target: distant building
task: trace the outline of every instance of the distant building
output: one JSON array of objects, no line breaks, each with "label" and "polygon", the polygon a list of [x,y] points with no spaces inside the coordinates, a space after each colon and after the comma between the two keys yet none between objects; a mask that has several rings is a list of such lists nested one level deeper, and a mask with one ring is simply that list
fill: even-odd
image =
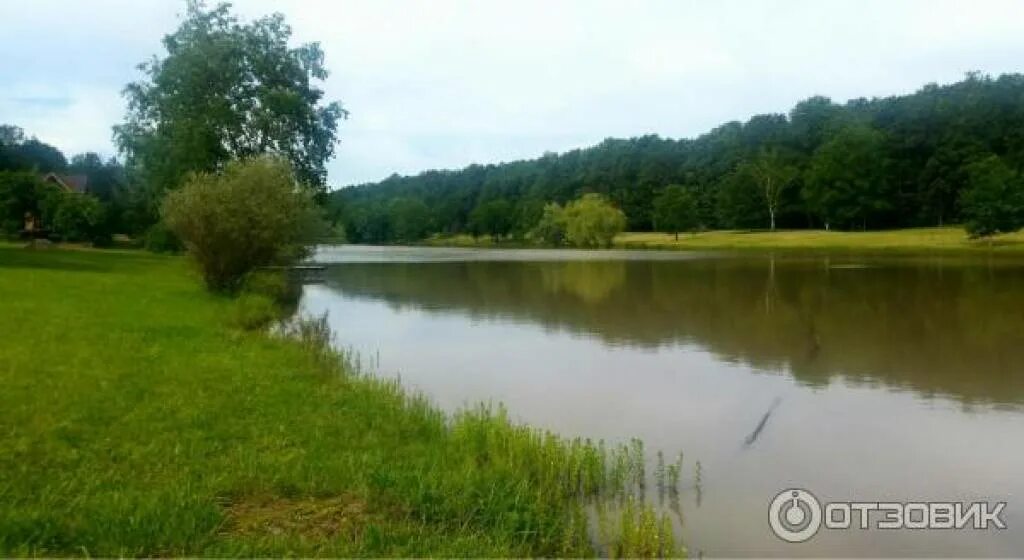
[{"label": "distant building", "polygon": [[84,175],[60,175],[51,172],[43,176],[43,180],[54,184],[62,188],[68,192],[74,192],[83,194],[88,192],[88,176]]}]

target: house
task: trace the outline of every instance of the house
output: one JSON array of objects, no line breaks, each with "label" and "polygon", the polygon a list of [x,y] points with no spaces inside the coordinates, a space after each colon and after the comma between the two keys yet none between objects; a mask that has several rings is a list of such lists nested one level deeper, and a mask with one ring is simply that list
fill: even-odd
[{"label": "house", "polygon": [[51,172],[43,176],[43,181],[54,184],[68,192],[74,192],[83,194],[88,192],[88,176],[84,175],[60,175]]},{"label": "house", "polygon": [[[88,177],[85,175],[62,175],[50,172],[42,176],[42,180],[47,183],[51,183],[66,192],[84,194],[88,193]],[[36,237],[45,236],[47,232],[42,222],[40,217],[31,212],[26,212],[24,216],[24,226],[22,234],[26,237]]]}]

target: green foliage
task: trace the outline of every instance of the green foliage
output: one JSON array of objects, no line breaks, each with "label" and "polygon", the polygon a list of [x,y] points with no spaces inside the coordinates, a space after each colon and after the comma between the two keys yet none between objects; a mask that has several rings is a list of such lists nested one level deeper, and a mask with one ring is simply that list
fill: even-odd
[{"label": "green foliage", "polygon": [[201,173],[193,175],[182,188],[168,195],[163,206],[163,217],[169,229],[182,240],[189,253],[196,262],[208,287],[216,291],[234,291],[247,273],[261,266],[291,263],[304,256],[308,246],[317,239],[319,219],[310,192],[296,182],[287,161],[269,156],[230,162],[220,174]]},{"label": "green foliage", "polygon": [[42,215],[44,200],[55,195],[56,188],[41,181],[37,174],[29,172],[22,172],[0,171],[0,232],[9,235],[17,234],[24,227],[25,213],[30,213],[37,217]]},{"label": "green foliage", "polygon": [[417,198],[409,197],[400,197],[389,201],[387,211],[387,225],[391,240],[403,242],[410,242],[422,239],[426,236],[431,227],[430,222],[431,218],[429,210],[423,201]]},{"label": "green foliage", "polygon": [[230,317],[230,322],[233,326],[245,330],[256,330],[264,328],[280,317],[281,311],[273,299],[265,295],[257,293],[243,293],[234,300],[234,305]]},{"label": "green foliage", "polygon": [[973,163],[967,167],[969,182],[968,188],[963,194],[961,201],[966,219],[966,228],[971,237],[985,237],[1000,233],[1014,232],[1024,227],[1024,177],[1009,167],[997,156],[991,155]]},{"label": "green foliage", "polygon": [[513,205],[507,199],[496,199],[481,203],[470,213],[470,231],[475,235],[489,235],[496,242],[510,233],[515,225],[515,218]]},{"label": "green foliage", "polygon": [[242,293],[261,295],[271,299],[272,301],[280,303],[288,302],[297,298],[298,285],[289,278],[287,271],[277,269],[275,270],[256,270],[251,272],[246,276],[242,286]]},{"label": "green foliage", "polygon": [[162,222],[158,222],[153,225],[145,232],[143,245],[149,251],[156,253],[178,253],[184,249],[181,240]]},{"label": "green foliage", "polygon": [[867,229],[870,221],[885,217],[885,212],[891,210],[894,202],[889,191],[890,178],[884,146],[885,138],[883,134],[867,125],[858,124],[845,127],[815,151],[808,170],[807,183],[803,194],[810,210],[820,218],[828,230],[830,226]]},{"label": "green foliage", "polygon": [[615,235],[623,231],[626,225],[626,219],[624,213],[607,202],[605,198],[598,194],[590,193],[568,204],[564,209],[566,225],[565,235],[568,243],[577,247],[592,248],[610,247]]},{"label": "green foliage", "polygon": [[654,210],[654,225],[657,230],[674,234],[677,240],[679,231],[695,231],[700,224],[697,212],[697,202],[696,198],[691,190],[679,185],[669,185],[654,200],[653,204]]},{"label": "green foliage", "polygon": [[26,139],[24,132],[20,128],[10,125],[0,125],[0,171],[10,171],[63,172],[67,166],[67,161],[62,153],[58,149],[35,138]]},{"label": "green foliage", "polygon": [[154,197],[179,186],[190,172],[215,172],[228,161],[271,153],[287,158],[299,179],[322,193],[326,178],[325,162],[333,155],[338,121],[348,114],[338,103],[322,104],[323,92],[314,83],[327,77],[322,49],[315,43],[290,47],[291,30],[280,13],[242,24],[231,13],[228,3],[207,10],[199,0],[188,1],[186,17],[177,30],[163,38],[166,55],[141,64],[145,79],[127,85],[124,91],[129,107],[126,122],[115,128],[115,138],[130,167],[141,172]]},{"label": "green foliage", "polygon": [[763,150],[752,162],[743,164],[749,168],[749,174],[756,182],[760,194],[769,216],[769,229],[773,231],[776,229],[776,219],[783,193],[798,175],[798,169],[784,161],[778,150]]},{"label": "green foliage", "polygon": [[559,246],[566,242],[567,218],[564,209],[556,203],[550,203],[544,206],[541,217],[536,225],[531,232],[531,236],[539,242],[553,246]]},{"label": "green foliage", "polygon": [[[628,501],[638,487],[635,447],[613,448],[515,424],[501,408],[477,407],[449,416],[396,382],[361,374],[356,365],[330,348],[327,324],[321,317],[283,328],[283,336],[225,328],[237,301],[207,294],[195,285],[180,259],[140,253],[61,251],[34,252],[0,246],[0,298],[7,306],[0,320],[6,343],[0,370],[0,486],[0,556],[133,556],[528,557],[578,557],[596,554],[584,505],[594,500]],[[611,527],[599,550],[652,551],[651,512],[634,501],[627,526]]]},{"label": "green foliage", "polygon": [[[884,229],[955,224],[963,218],[956,203],[967,184],[966,166],[983,154],[994,153],[1015,169],[1024,164],[1024,74],[1009,74],[993,78],[971,73],[963,81],[946,85],[928,85],[913,94],[836,103],[821,96],[800,101],[788,114],[755,115],[746,122],[728,122],[698,137],[677,140],[652,136],[605,140],[596,146],[495,165],[472,165],[460,170],[427,171],[411,177],[392,176],[380,182],[341,189],[330,196],[344,203],[342,221],[349,225],[351,216],[371,216],[391,199],[413,195],[423,200],[431,212],[432,233],[450,236],[474,231],[470,216],[480,200],[505,199],[517,209],[529,200],[532,219],[513,228],[526,232],[538,224],[544,203],[564,204],[585,192],[600,193],[625,213],[630,231],[649,231],[654,225],[654,200],[667,185],[678,184],[694,187],[703,228],[771,228],[773,212],[777,228]],[[385,227],[349,228],[351,242],[385,242],[390,237]]]},{"label": "green foliage", "polygon": [[731,173],[723,177],[716,192],[715,211],[717,223],[721,228],[732,229],[749,229],[762,228],[770,221],[764,203],[757,190],[756,181],[752,175],[752,168],[748,165],[740,165]]},{"label": "green foliage", "polygon": [[65,241],[96,241],[101,244],[110,237],[110,232],[105,230],[105,211],[99,200],[92,196],[78,193],[68,193],[62,192],[51,202],[52,208],[44,214],[44,220],[50,227],[53,235]]}]

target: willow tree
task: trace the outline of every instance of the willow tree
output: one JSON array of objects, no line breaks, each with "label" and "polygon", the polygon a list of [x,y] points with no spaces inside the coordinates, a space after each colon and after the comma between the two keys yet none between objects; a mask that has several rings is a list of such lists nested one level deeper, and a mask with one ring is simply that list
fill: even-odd
[{"label": "willow tree", "polygon": [[348,115],[338,102],[324,102],[324,93],[316,84],[327,77],[322,50],[317,43],[289,46],[292,31],[279,13],[247,23],[240,22],[225,3],[209,9],[199,0],[190,0],[185,17],[178,29],[163,38],[166,55],[154,58],[138,66],[146,77],[127,85],[123,92],[129,104],[125,123],[115,127],[115,139],[128,162],[158,194],[177,187],[190,172],[215,172],[229,161],[270,153],[287,159],[300,181],[324,192],[326,185],[326,162],[333,156],[339,121]]}]

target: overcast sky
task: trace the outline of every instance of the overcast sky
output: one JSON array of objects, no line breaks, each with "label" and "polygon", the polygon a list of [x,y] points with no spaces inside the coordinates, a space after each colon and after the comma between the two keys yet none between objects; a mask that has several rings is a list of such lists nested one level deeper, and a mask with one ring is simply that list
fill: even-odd
[{"label": "overcast sky", "polygon": [[[818,93],[837,100],[908,93],[929,82],[951,83],[971,69],[993,74],[1024,71],[1024,2],[859,1],[755,2],[615,1],[389,1],[239,0],[234,6],[245,19],[280,10],[294,28],[296,42],[321,41],[331,75],[323,86],[329,98],[340,100],[352,115],[341,127],[337,157],[329,163],[331,185],[339,186],[435,168],[455,168],[475,162],[500,162],[590,145],[606,138],[656,133],[668,137],[692,137],[728,120],[744,120],[757,113],[785,112],[799,100]],[[13,123],[70,154],[90,150],[112,155],[111,126],[123,118],[122,86],[139,76],[135,64],[161,51],[160,38],[177,26],[184,0],[0,0],[0,123]]]}]

